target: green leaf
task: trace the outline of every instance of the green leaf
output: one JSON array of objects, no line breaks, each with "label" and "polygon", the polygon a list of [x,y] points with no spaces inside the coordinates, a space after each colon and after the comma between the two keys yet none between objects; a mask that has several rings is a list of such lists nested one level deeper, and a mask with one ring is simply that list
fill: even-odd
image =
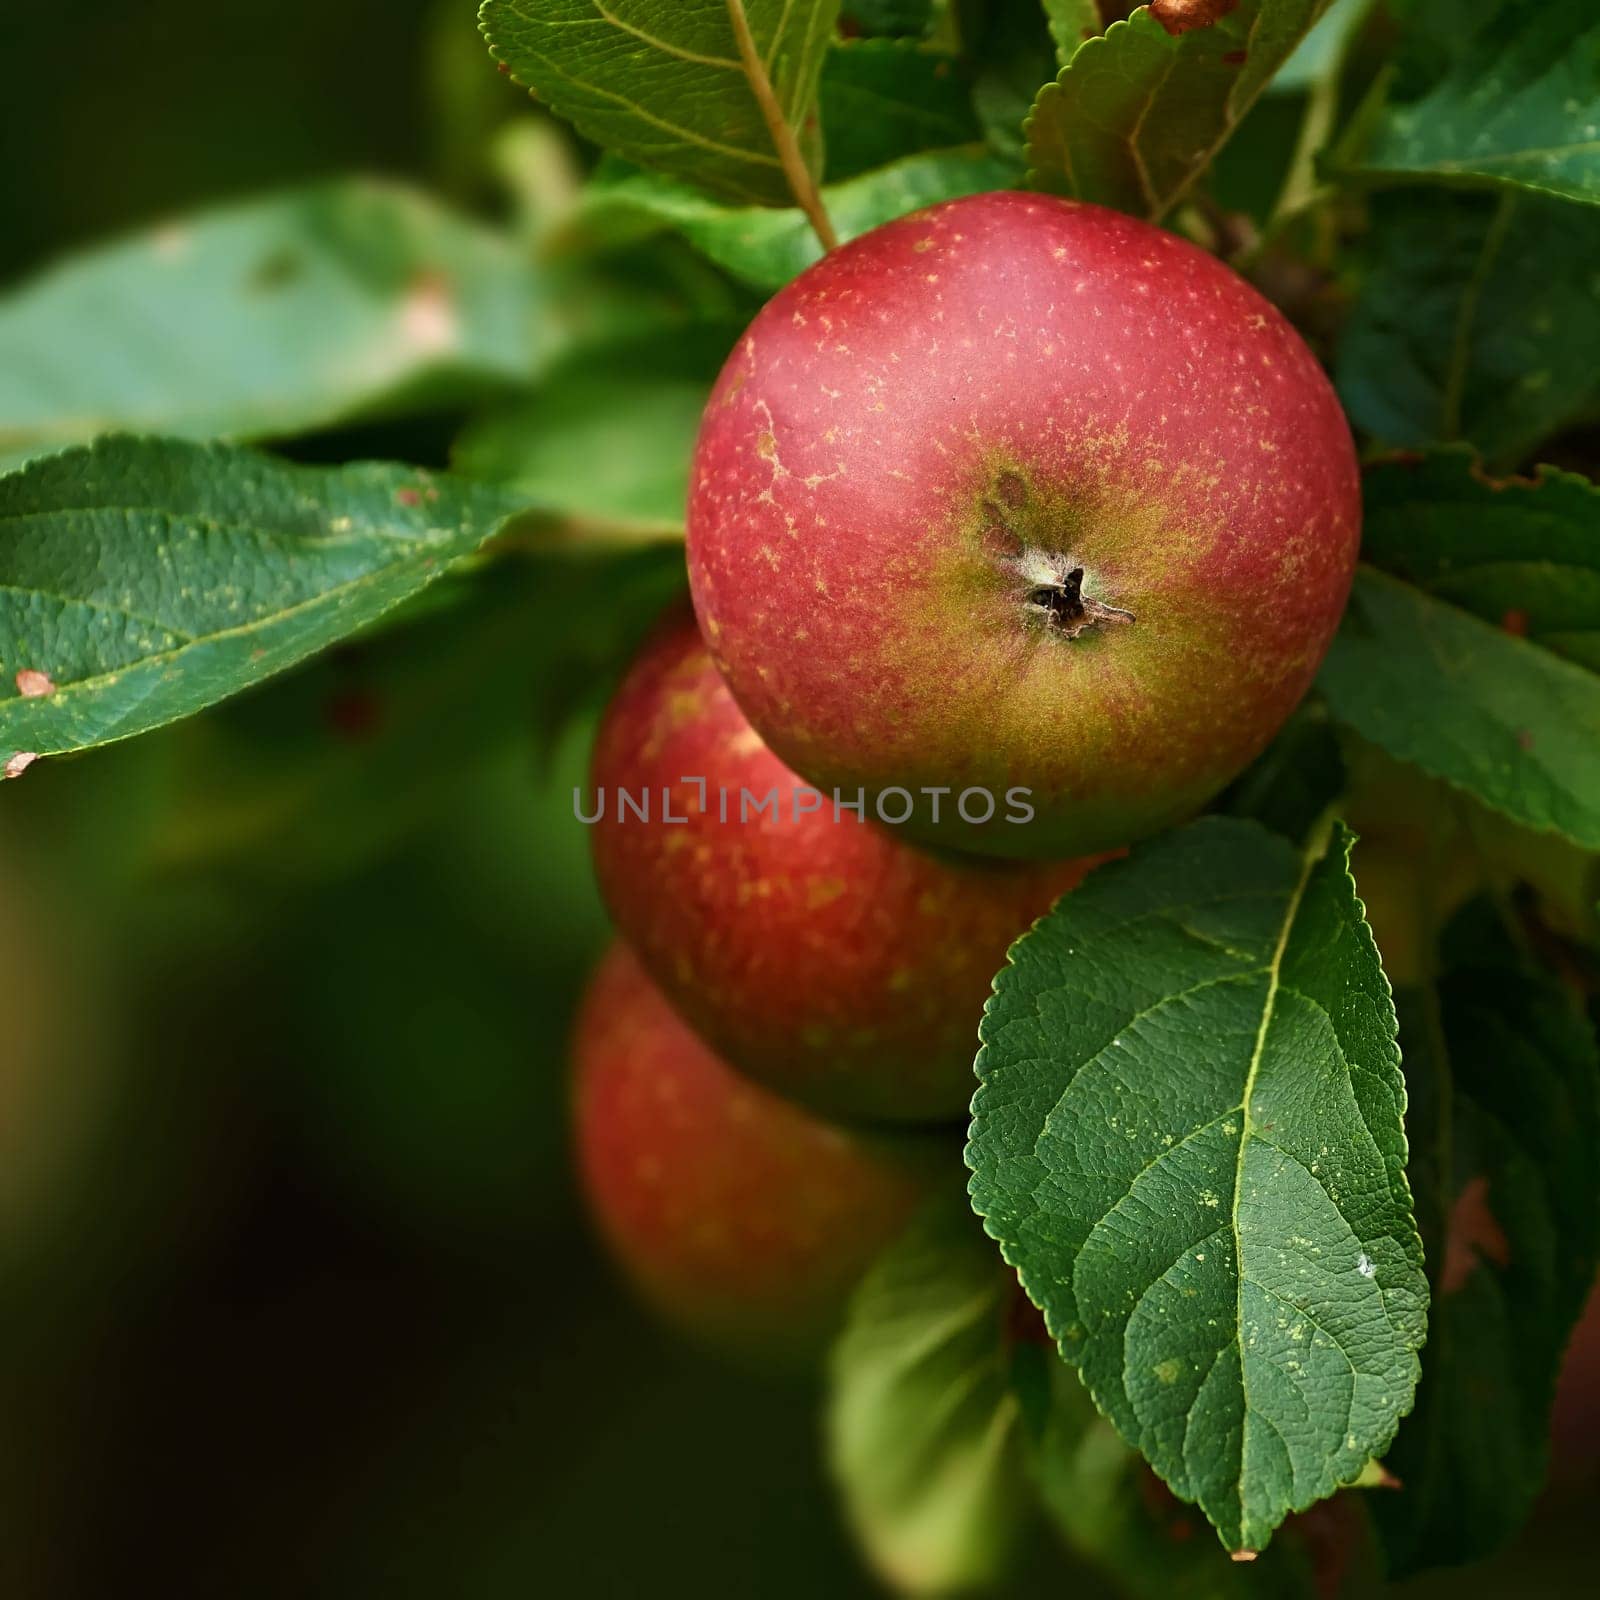
[{"label": "green leaf", "polygon": [[1100,34],[1104,26],[1097,0],[1042,0],[1059,63],[1063,68],[1084,41]]},{"label": "green leaf", "polygon": [[841,22],[850,24],[866,36],[923,36],[930,29],[934,15],[934,0],[842,0]]},{"label": "green leaf", "polygon": [[472,552],[517,506],[507,495],[398,466],[295,467],[225,446],[117,437],[42,459],[0,481],[0,768],[14,773],[32,757],[78,750],[138,734],[218,702],[367,625],[436,578],[452,560]]},{"label": "green leaf", "polygon": [[840,42],[829,51],[820,85],[820,105],[827,136],[827,175],[835,183],[921,151],[971,143],[981,137],[964,72],[956,58],[907,39],[875,39]]},{"label": "green leaf", "polygon": [[1451,19],[1463,36],[1444,75],[1419,97],[1389,107],[1376,124],[1369,146],[1344,169],[1379,179],[1426,179],[1478,185],[1506,185],[1600,204],[1600,16],[1591,0],[1514,0],[1483,17],[1475,31]]},{"label": "green leaf", "polygon": [[1446,971],[1434,994],[1401,1012],[1437,1042],[1407,1050],[1407,1074],[1430,1072],[1429,1098],[1447,1104],[1449,1114],[1434,1119],[1436,1150],[1426,1170],[1446,1187],[1430,1207],[1449,1215],[1449,1244],[1435,1255],[1432,1331],[1418,1402],[1385,1461],[1403,1488],[1376,1498],[1372,1509],[1395,1575],[1479,1559],[1507,1541],[1526,1520],[1544,1476],[1552,1399],[1564,1351],[1600,1264],[1600,1064],[1592,1031],[1555,980],[1520,957],[1481,903],[1459,917],[1445,940]]},{"label": "green leaf", "polygon": [[1260,1549],[1283,1518],[1353,1480],[1388,1444],[1414,1396],[1427,1293],[1405,1174],[1404,1098],[1389,992],[1349,876],[1347,831],[1318,860],[1250,823],[1214,817],[1148,842],[1094,875],[1015,945],[984,1016],[969,1160],[974,1203],[1104,1414],[1182,1499],[1197,1501],[1230,1549]]},{"label": "green leaf", "polygon": [[[674,227],[710,258],[742,280],[764,290],[776,290],[821,257],[822,250],[801,211],[724,207],[684,186],[638,172],[602,177],[590,184],[574,227],[574,238],[589,229],[605,237],[621,227]],[[1004,186],[1014,172],[1008,164],[978,145],[913,156],[824,190],[824,201],[842,242],[901,215],[941,201]]]},{"label": "green leaf", "polygon": [[[1048,1514],[1072,1552],[1104,1576],[1113,1591],[1132,1600],[1267,1600],[1326,1600],[1343,1593],[1370,1595],[1375,1589],[1369,1539],[1346,1494],[1289,1520],[1264,1556],[1243,1569],[1211,1540],[1195,1537],[1205,1526],[1189,1508],[1176,1501],[1098,1413],[1073,1370],[1043,1350],[1024,1347],[1014,1362],[1032,1474]],[[1355,1588],[1352,1580],[1369,1578],[1369,1588]]]},{"label": "green leaf", "polygon": [[958,1193],[954,1205],[936,1201],[878,1262],[857,1291],[831,1361],[827,1419],[830,1459],[853,1528],[876,1569],[900,1592],[927,1594],[976,1587],[993,1580],[1004,1565],[1026,1512],[1016,1399],[1010,1387],[1006,1326],[1018,1287]]},{"label": "green leaf", "polygon": [[1428,593],[1571,661],[1600,673],[1600,486],[1581,476],[1544,466],[1531,478],[1495,478],[1480,470],[1470,450],[1456,448],[1376,463],[1364,473],[1363,555],[1370,563]]},{"label": "green leaf", "polygon": [[1516,467],[1545,438],[1600,411],[1600,378],[1592,352],[1600,342],[1600,212],[1509,190],[1498,197],[1424,189],[1374,196],[1371,265],[1339,346],[1336,374],[1340,394],[1355,424],[1392,446],[1413,447],[1465,439],[1478,446],[1492,463]]},{"label": "green leaf", "polygon": [[554,369],[534,397],[487,414],[470,424],[456,443],[451,465],[464,475],[507,484],[523,495],[528,509],[597,525],[614,534],[679,536],[683,530],[690,464],[701,418],[712,385],[740,329],[714,325],[684,333],[580,350]]},{"label": "green leaf", "polygon": [[1317,681],[1334,717],[1387,753],[1449,783],[1525,827],[1557,833],[1589,849],[1600,849],[1600,681],[1593,672],[1405,582],[1365,566],[1358,573],[1351,604]]},{"label": "green leaf", "polygon": [[1023,126],[1040,84],[1059,69],[1055,39],[1039,0],[950,0],[964,55],[974,74],[973,103],[991,148],[1021,169],[1024,152]]},{"label": "green leaf", "polygon": [[1034,185],[1157,220],[1181,199],[1217,153],[1276,71],[1326,9],[1331,0],[1239,0],[1237,5],[1212,23],[1171,33],[1151,7],[1144,6],[1079,48],[1057,79],[1040,90],[1026,127],[1030,180]]},{"label": "green leaf", "polygon": [[139,866],[159,874],[228,864],[268,879],[276,890],[360,870],[427,818],[458,816],[462,778],[507,751],[526,767],[530,725],[544,749],[553,745],[575,711],[617,676],[650,625],[683,590],[682,556],[670,548],[560,547],[447,577],[426,592],[421,616],[415,601],[356,643],[314,658],[275,682],[141,743],[163,746],[165,783]]},{"label": "green leaf", "polygon": [[341,180],[202,214],[62,262],[0,299],[0,465],[118,428],[239,439],[282,437],[362,417],[460,404],[529,378],[538,354],[536,290],[531,270],[507,240],[404,188],[367,181]]},{"label": "green leaf", "polygon": [[730,201],[779,206],[793,203],[793,194],[734,29],[733,6],[742,5],[751,41],[782,118],[814,180],[822,171],[821,139],[814,108],[823,57],[838,20],[839,0],[573,0],[485,0],[479,18],[491,52],[523,84],[588,138],[632,161],[659,169]]},{"label": "green leaf", "polygon": [[1322,17],[1308,32],[1269,83],[1268,92],[1274,94],[1293,94],[1306,93],[1338,71],[1347,50],[1374,9],[1374,0],[1333,0]]}]

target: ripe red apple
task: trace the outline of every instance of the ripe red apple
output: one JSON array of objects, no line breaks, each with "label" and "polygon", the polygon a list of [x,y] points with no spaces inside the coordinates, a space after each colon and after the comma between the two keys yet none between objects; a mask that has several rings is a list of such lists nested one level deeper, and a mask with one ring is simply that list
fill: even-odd
[{"label": "ripe red apple", "polygon": [[818,797],[764,745],[742,714],[687,615],[648,644],[606,713],[598,735],[587,815],[602,811],[591,833],[600,888],[621,932],[680,1012],[726,1059],[774,1089],[836,1115],[918,1120],[959,1114],[971,1100],[977,1028],[993,977],[1011,942],[1084,874],[1093,861],[1025,865],[930,855],[896,833]]},{"label": "ripe red apple", "polygon": [[928,1135],[892,1135],[833,1126],[757,1085],[724,1064],[681,1020],[620,941],[603,961],[583,1004],[575,1032],[575,1112],[579,1163],[589,1201],[610,1244],[644,1294],[672,1320],[716,1345],[773,1360],[814,1352],[833,1328],[852,1289],[873,1258],[903,1227],[937,1172],[957,1170],[960,1153]]},{"label": "ripe red apple", "polygon": [[[964,198],[890,223],[829,254],[767,304],[729,359],[707,408],[692,469],[687,548],[696,609],[713,655],[754,726],[781,757],[820,788],[975,790],[962,817],[947,800],[939,823],[919,804],[911,823],[928,838],[997,855],[1067,856],[1125,843],[1198,808],[1264,747],[1311,681],[1346,601],[1360,534],[1359,474],[1346,422],[1318,362],[1281,314],[1226,266],[1173,234],[1091,205],[1017,192]],[[1030,825],[1005,822],[1008,788],[1030,789]]]}]

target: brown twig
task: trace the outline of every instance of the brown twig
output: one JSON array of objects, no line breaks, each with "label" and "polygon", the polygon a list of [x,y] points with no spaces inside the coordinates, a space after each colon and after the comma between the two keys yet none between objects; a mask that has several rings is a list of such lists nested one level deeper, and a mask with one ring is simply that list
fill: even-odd
[{"label": "brown twig", "polygon": [[785,116],[752,35],[743,0],[727,0],[728,11],[741,62],[765,121],[791,190],[825,250],[835,249],[838,240],[816,184],[801,153],[795,132]]}]

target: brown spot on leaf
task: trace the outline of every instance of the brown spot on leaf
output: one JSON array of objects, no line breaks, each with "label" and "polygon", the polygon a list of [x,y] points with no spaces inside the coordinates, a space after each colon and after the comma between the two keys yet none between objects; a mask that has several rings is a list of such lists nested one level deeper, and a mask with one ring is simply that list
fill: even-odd
[{"label": "brown spot on leaf", "polygon": [[1243,66],[1248,60],[1248,50],[1236,50],[1225,53],[1220,58],[1225,65]]},{"label": "brown spot on leaf", "polygon": [[1502,630],[1518,638],[1526,637],[1529,629],[1529,619],[1527,611],[1512,607],[1503,613],[1500,623]]},{"label": "brown spot on leaf", "polygon": [[13,779],[18,777],[39,758],[36,752],[15,752],[6,762],[0,774],[5,779]]},{"label": "brown spot on leaf", "polygon": [[1459,1292],[1482,1261],[1504,1268],[1511,1259],[1508,1241],[1490,1207],[1488,1180],[1479,1175],[1469,1181],[1455,1201],[1448,1225],[1444,1263],[1440,1278],[1440,1292],[1446,1295]]},{"label": "brown spot on leaf", "polygon": [[400,505],[410,508],[418,506],[421,502],[422,497],[420,492],[413,488],[402,488],[396,492],[395,498]]},{"label": "brown spot on leaf", "polygon": [[25,698],[37,698],[53,694],[56,690],[56,685],[47,673],[32,669],[18,670],[15,676],[16,687],[20,695]]},{"label": "brown spot on leaf", "polygon": [[1534,736],[1529,729],[1518,729],[1516,735],[1516,741],[1519,748],[1525,752],[1529,752],[1534,748],[1535,742]]},{"label": "brown spot on leaf", "polygon": [[1150,13],[1170,35],[1176,36],[1205,27],[1212,26],[1237,8],[1238,0],[1150,0]]}]

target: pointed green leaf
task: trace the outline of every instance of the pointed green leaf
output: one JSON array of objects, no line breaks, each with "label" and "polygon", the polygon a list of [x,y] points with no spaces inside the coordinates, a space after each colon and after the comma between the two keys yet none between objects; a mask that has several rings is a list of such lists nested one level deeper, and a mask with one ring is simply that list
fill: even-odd
[{"label": "pointed green leaf", "polygon": [[1041,1350],[1022,1348],[1015,1363],[1031,1471],[1046,1510],[1072,1553],[1105,1577],[1113,1592],[1133,1600],[1322,1600],[1373,1593],[1376,1579],[1370,1537],[1346,1494],[1290,1519],[1262,1557],[1243,1568],[1204,1534],[1204,1522],[1154,1480],[1147,1465],[1097,1412],[1073,1369]]},{"label": "pointed green leaf", "polygon": [[1445,182],[1504,185],[1600,204],[1600,13],[1591,0],[1516,0],[1497,9],[1464,18],[1451,6],[1448,25],[1456,35],[1448,70],[1420,96],[1390,106],[1379,120],[1368,147],[1347,170],[1378,179],[1430,178]]},{"label": "pointed green leaf", "polygon": [[[1477,905],[1460,917],[1445,941],[1445,974],[1432,997],[1414,996],[1401,1012],[1409,1083],[1428,1075],[1419,1092],[1448,1111],[1431,1119],[1430,1196],[1419,1181],[1419,1201],[1446,1220],[1448,1243],[1434,1255],[1435,1288],[1428,1358],[1415,1413],[1405,1422],[1386,1461],[1402,1488],[1373,1502],[1379,1531],[1396,1575],[1479,1559],[1513,1536],[1530,1511],[1544,1475],[1552,1399],[1567,1341],[1600,1267],[1600,1065],[1593,1032],[1556,981],[1518,956],[1485,907]],[[1419,1041],[1415,1051],[1406,1027],[1414,1022]]]},{"label": "pointed green leaf", "polygon": [[514,0],[485,0],[480,19],[491,53],[523,84],[585,136],[634,162],[658,168],[733,202],[782,206],[794,198],[737,38],[729,6],[740,2],[754,48],[787,128],[795,135],[813,179],[821,175],[821,136],[814,106],[823,58],[838,21],[838,0]]},{"label": "pointed green leaf", "polygon": [[1575,475],[1547,471],[1536,480],[1496,481],[1477,471],[1467,453],[1449,452],[1423,462],[1382,464],[1367,475],[1366,551],[1389,571],[1361,568],[1345,619],[1318,679],[1332,715],[1387,753],[1453,785],[1526,828],[1560,835],[1589,849],[1600,849],[1600,678],[1596,671],[1600,625],[1600,490]]},{"label": "pointed green leaf", "polygon": [[1241,0],[1209,24],[1183,27],[1146,5],[1078,49],[1056,80],[1041,89],[1026,126],[1030,180],[1037,186],[1158,220],[1190,189],[1271,78],[1327,8],[1331,0]]},{"label": "pointed green leaf", "polygon": [[[576,239],[587,229],[602,234],[626,224],[676,228],[707,256],[744,281],[766,291],[778,288],[821,257],[821,248],[801,211],[722,206],[689,188],[649,174],[614,170],[612,175],[591,182],[573,228]],[[1005,186],[1015,174],[1006,163],[981,146],[973,145],[915,155],[825,189],[823,198],[841,240],[849,240],[889,220],[940,201]]]},{"label": "pointed green leaf", "polygon": [[1405,1175],[1404,1097],[1389,992],[1349,877],[1347,832],[1318,860],[1249,823],[1215,817],[1149,842],[1090,878],[1015,946],[984,1016],[970,1155],[973,1201],[1101,1409],[1181,1498],[1197,1501],[1231,1549],[1260,1549],[1283,1518],[1353,1480],[1390,1439],[1413,1398],[1428,1295]]},{"label": "pointed green leaf", "polygon": [[179,442],[118,437],[46,458],[0,480],[0,768],[15,776],[35,756],[78,750],[144,732],[230,696],[368,624],[437,577],[452,560],[471,552],[518,506],[514,497],[401,466],[367,465],[330,469],[292,467],[244,450]]},{"label": "pointed green leaf", "polygon": [[240,439],[282,437],[375,414],[459,404],[526,380],[534,370],[538,341],[534,274],[511,242],[404,188],[369,181],[343,180],[204,213],[64,261],[0,299],[0,465],[115,429]]},{"label": "pointed green leaf", "polygon": [[1025,1513],[1016,1402],[1010,1386],[1007,1319],[1018,1293],[1016,1282],[958,1193],[951,1204],[936,1201],[880,1260],[860,1286],[833,1355],[827,1419],[830,1457],[850,1521],[873,1564],[901,1593],[924,1594],[963,1590],[992,1580],[1003,1565]]}]

